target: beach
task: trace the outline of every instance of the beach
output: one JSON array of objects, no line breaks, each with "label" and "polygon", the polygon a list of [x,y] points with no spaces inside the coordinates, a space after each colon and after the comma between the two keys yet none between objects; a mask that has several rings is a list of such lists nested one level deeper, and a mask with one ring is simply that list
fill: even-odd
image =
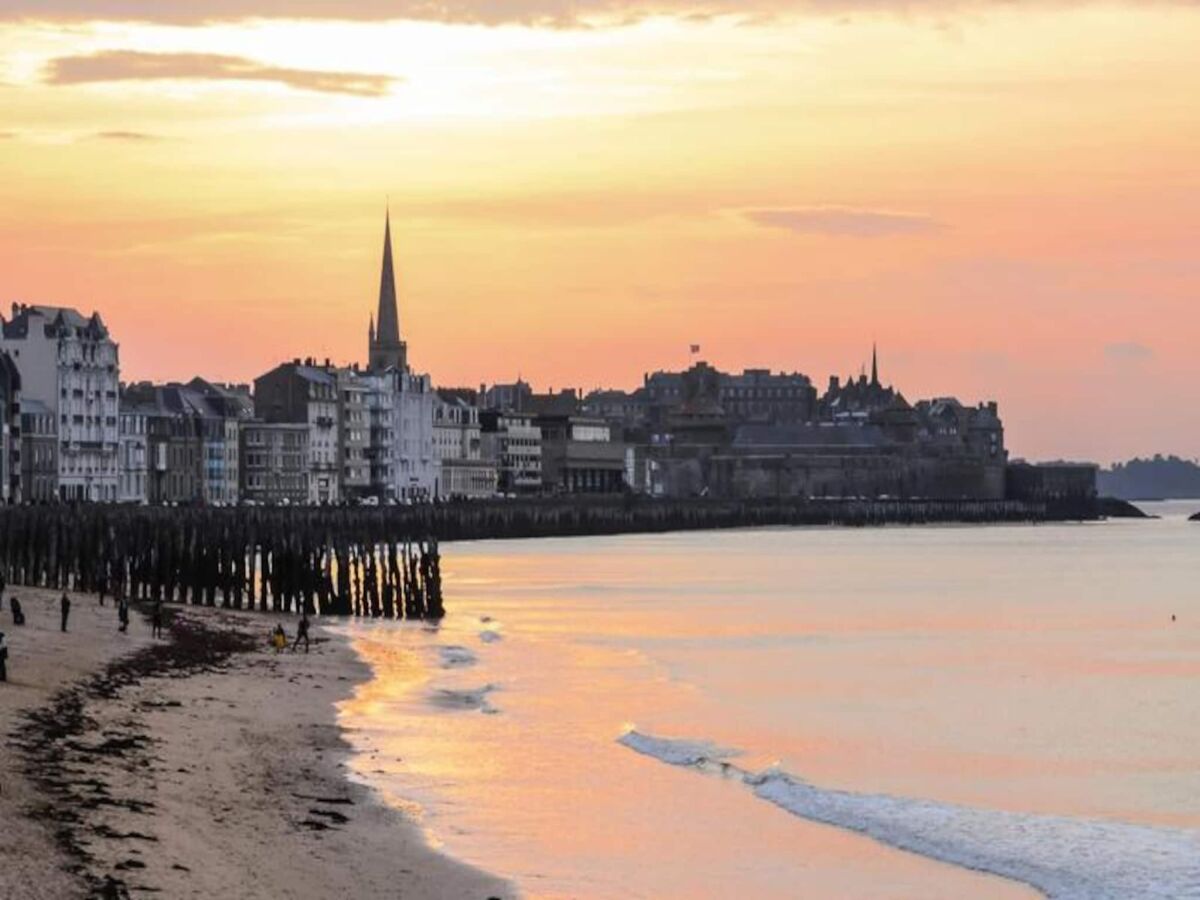
[{"label": "beach", "polygon": [[[8,682],[0,685],[0,823],[0,898],[164,897],[314,898],[332,897],[481,898],[516,896],[510,885],[431,850],[416,824],[346,777],[349,750],[338,727],[336,709],[369,674],[347,643],[314,624],[312,652],[276,653],[267,646],[268,633],[278,619],[294,635],[296,619],[199,608],[172,608],[167,639],[152,641],[148,622],[135,610],[128,635],[119,633],[112,599],[101,608],[95,596],[73,595],[68,633],[59,631],[59,593],[14,587],[7,592],[1,629],[9,638]],[[19,596],[29,623],[13,628],[7,597]]]}]

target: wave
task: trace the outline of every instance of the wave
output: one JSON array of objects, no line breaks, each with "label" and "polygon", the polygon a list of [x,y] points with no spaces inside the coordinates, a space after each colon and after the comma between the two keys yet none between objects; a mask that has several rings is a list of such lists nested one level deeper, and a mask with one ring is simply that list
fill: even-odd
[{"label": "wave", "polygon": [[465,647],[452,645],[438,647],[443,668],[458,668],[473,665],[479,660],[474,653]]},{"label": "wave", "polygon": [[500,711],[489,702],[488,695],[497,689],[492,683],[479,688],[469,689],[436,689],[430,695],[429,699],[432,704],[445,709],[456,710],[469,710],[473,709],[488,714],[494,714]]},{"label": "wave", "polygon": [[758,774],[742,770],[725,761],[737,753],[705,742],[658,738],[631,731],[618,739],[623,745],[666,763],[733,775],[757,796],[801,818],[861,833],[890,846],[940,861],[1026,883],[1055,900],[1161,900],[1168,898],[1200,898],[1200,831],[973,808],[927,800],[820,788],[775,767]]}]

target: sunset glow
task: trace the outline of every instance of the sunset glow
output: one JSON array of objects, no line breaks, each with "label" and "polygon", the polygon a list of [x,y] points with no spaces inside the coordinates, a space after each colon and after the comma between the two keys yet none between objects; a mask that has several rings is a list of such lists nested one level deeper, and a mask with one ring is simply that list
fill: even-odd
[{"label": "sunset glow", "polygon": [[[390,203],[403,331],[414,367],[444,386],[525,378],[541,388],[635,387],[645,371],[686,366],[691,342],[716,366],[802,370],[822,388],[829,375],[857,373],[878,340],[882,376],[911,398],[946,394],[999,401],[1013,455],[1114,459],[1159,451],[1197,455],[1200,409],[1186,399],[1197,376],[1200,104],[1196,103],[1200,8],[1182,3],[657,3],[451,2],[444,22],[420,4],[214,2],[210,20],[153,21],[157,4],[131,1],[0,3],[0,299],[99,309],[121,345],[123,378],[247,380],[296,355],[361,361],[377,292],[385,204]],[[1163,388],[1185,400],[1165,413]]]}]

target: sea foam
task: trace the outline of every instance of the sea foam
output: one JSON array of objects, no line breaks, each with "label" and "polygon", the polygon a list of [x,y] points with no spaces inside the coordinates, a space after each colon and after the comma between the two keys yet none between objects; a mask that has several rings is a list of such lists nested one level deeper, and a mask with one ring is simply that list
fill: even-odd
[{"label": "sea foam", "polygon": [[724,761],[736,753],[702,741],[679,741],[629,732],[618,740],[627,747],[670,764],[735,774],[754,795],[805,819],[861,833],[888,845],[944,862],[1026,883],[1056,900],[1165,900],[1169,898],[1200,898],[1200,832],[1134,824],[971,808],[926,800],[821,788],[775,768],[759,773],[744,772]]}]

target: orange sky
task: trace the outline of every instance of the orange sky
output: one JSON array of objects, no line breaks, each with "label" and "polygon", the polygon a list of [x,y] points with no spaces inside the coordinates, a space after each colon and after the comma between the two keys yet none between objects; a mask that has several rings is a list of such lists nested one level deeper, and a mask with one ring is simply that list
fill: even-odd
[{"label": "orange sky", "polygon": [[[1016,455],[1110,460],[1158,451],[1200,455],[1200,407],[1194,402],[1200,331],[1200,68],[1200,9],[1187,3],[897,2],[878,0],[458,0],[435,5],[406,0],[229,0],[187,5],[134,0],[0,0],[0,299],[99,308],[122,345],[123,377],[247,379],[296,354],[360,360],[377,291],[383,206],[390,194],[405,334],[413,363],[444,385],[525,378],[540,387],[636,386],[644,371],[685,366],[690,342],[719,367],[768,366],[806,372],[822,387],[830,374],[857,372],[878,339],[883,373],[911,398],[943,394],[999,401]],[[181,6],[205,9],[208,20],[188,19]]]}]

